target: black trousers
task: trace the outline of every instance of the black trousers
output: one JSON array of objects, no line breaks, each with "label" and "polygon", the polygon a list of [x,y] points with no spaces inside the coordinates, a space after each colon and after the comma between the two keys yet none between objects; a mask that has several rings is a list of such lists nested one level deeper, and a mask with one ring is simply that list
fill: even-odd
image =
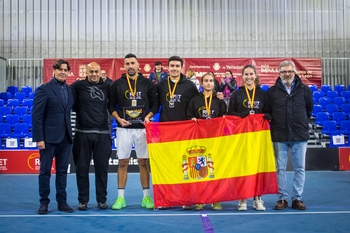
[{"label": "black trousers", "polygon": [[108,134],[86,133],[76,132],[73,145],[73,155],[74,161],[76,168],[76,174],[78,190],[78,199],[80,203],[89,202],[89,190],[90,186],[89,179],[89,171],[91,156],[94,160],[95,175],[96,195],[97,202],[106,202],[107,191],[108,169],[109,159],[111,155],[111,151],[112,141],[110,135]]}]

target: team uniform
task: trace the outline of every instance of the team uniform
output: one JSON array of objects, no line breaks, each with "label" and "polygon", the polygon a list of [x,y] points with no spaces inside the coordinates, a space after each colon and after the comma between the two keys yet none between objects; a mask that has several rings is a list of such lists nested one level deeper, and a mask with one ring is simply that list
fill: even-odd
[{"label": "team uniform", "polygon": [[[190,120],[194,117],[194,118],[201,119],[209,119],[218,117],[222,117],[226,113],[226,109],[227,107],[224,101],[224,100],[217,99],[216,94],[213,93],[209,116],[208,116],[206,108],[205,99],[205,95],[201,94],[193,98],[189,103],[187,109],[187,119]],[[208,96],[206,100],[208,104],[209,102],[210,96],[209,98]]]},{"label": "team uniform", "polygon": [[[122,74],[121,78],[113,82],[110,88],[110,94],[109,111],[111,114],[116,110],[118,114],[122,119],[124,116],[125,108],[132,107],[143,107],[143,116],[145,117],[150,112],[156,114],[158,110],[157,88],[155,84],[150,80],[146,78],[139,72],[136,82],[136,89],[135,98],[132,94],[132,91],[130,90],[126,74]],[[140,122],[134,122],[130,125],[122,128],[118,123],[117,130],[117,139],[118,159],[124,159],[129,158],[133,142],[134,144],[136,153],[138,158],[149,158],[145,126]],[[135,90],[135,80],[130,80],[131,89]]]},{"label": "team uniform", "polygon": [[79,192],[78,199],[80,203],[87,203],[89,200],[89,169],[91,157],[91,153],[93,155],[95,171],[96,189],[96,198],[98,203],[105,203],[107,194],[108,165],[111,154],[111,150],[112,142],[108,127],[108,115],[107,108],[110,84],[104,83],[101,77],[98,83],[90,83],[87,78],[84,80],[74,82],[71,86],[76,91],[76,101],[73,109],[76,113],[76,129],[73,146],[73,156],[76,168],[76,173],[78,189]]},{"label": "team uniform", "polygon": [[158,85],[158,96],[160,105],[162,106],[160,114],[159,122],[178,121],[182,121],[187,120],[187,116],[186,112],[187,110],[187,106],[191,99],[198,95],[198,91],[195,85],[182,74],[181,74],[178,82],[174,91],[173,99],[171,100],[168,83],[172,91],[174,89],[175,83],[168,78],[168,79],[161,81]]}]

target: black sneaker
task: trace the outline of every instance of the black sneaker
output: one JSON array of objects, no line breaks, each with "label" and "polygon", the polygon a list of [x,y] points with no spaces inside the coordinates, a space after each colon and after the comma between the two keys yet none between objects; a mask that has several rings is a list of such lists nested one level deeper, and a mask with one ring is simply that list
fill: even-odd
[{"label": "black sneaker", "polygon": [[85,202],[87,203],[79,203],[78,210],[83,211],[87,210],[87,204],[89,203]]},{"label": "black sneaker", "polygon": [[108,209],[108,206],[105,202],[101,203],[103,202],[99,202],[97,207],[100,209]]},{"label": "black sneaker", "polygon": [[58,206],[58,210],[63,212],[70,213],[75,211],[67,204],[68,203],[63,202],[61,203],[59,203]]},{"label": "black sneaker", "polygon": [[38,214],[47,214],[48,212],[48,204],[41,204],[38,210]]}]

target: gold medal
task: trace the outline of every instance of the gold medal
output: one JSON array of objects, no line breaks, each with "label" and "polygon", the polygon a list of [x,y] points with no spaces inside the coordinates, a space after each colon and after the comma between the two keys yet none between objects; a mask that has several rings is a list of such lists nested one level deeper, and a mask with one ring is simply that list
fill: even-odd
[{"label": "gold medal", "polygon": [[137,100],[132,100],[132,106],[137,106]]}]

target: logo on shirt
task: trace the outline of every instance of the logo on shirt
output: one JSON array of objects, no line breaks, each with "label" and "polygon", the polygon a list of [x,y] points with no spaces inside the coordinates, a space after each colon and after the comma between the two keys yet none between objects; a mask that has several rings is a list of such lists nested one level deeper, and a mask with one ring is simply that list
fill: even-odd
[{"label": "logo on shirt", "polygon": [[[251,108],[250,101],[249,103],[248,99],[245,99],[243,102],[243,106],[250,109]],[[260,103],[260,101],[254,101],[253,106],[253,108],[258,109],[259,109]]]},{"label": "logo on shirt", "polygon": [[[175,102],[181,102],[181,94],[174,94],[173,98]],[[170,95],[168,92],[166,95],[166,101],[169,102],[170,100]]]},{"label": "logo on shirt", "polygon": [[91,86],[93,87],[86,87],[89,89],[91,98],[93,99],[97,98],[101,100],[102,101],[104,101],[105,97],[103,91],[97,87],[95,86]]},{"label": "logo on shirt", "polygon": [[[207,111],[205,106],[203,106],[198,109],[198,113],[200,117],[208,117]],[[216,110],[210,110],[210,116],[213,116],[215,111]]]},{"label": "logo on shirt", "polygon": [[128,99],[135,100],[133,99],[142,99],[141,94],[143,93],[141,92],[136,92],[135,98],[133,96],[129,88],[128,90],[126,90],[125,94],[125,98]]}]

